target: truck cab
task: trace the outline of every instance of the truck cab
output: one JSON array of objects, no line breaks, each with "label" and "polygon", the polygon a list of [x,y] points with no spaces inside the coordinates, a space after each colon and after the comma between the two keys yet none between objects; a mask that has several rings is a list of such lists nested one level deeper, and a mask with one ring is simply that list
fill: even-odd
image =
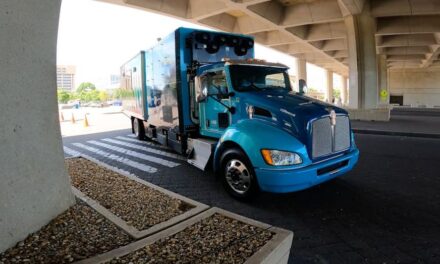
[{"label": "truck cab", "polygon": [[[141,75],[145,72],[145,76],[138,77],[139,84],[137,88],[139,96],[146,98],[137,101],[144,111],[129,111],[132,120],[133,130],[140,139],[147,137],[171,148],[187,156],[189,163],[203,170],[207,169],[210,162],[215,173],[222,178],[226,190],[236,198],[248,199],[260,191],[280,193],[291,192],[305,189],[343,174],[351,170],[357,162],[359,153],[355,144],[348,114],[345,110],[295,92],[291,86],[285,65],[253,59],[253,41],[250,37],[223,33],[185,29],[178,29],[172,37],[176,53],[163,55],[169,59],[174,56],[176,69],[156,62],[152,59],[158,52],[153,49],[144,53],[144,67],[140,63]],[[149,74],[149,70],[159,72],[175,71],[176,75],[160,82]],[[237,39],[235,46],[230,43],[233,38]],[[133,101],[127,105],[133,109]],[[153,81],[148,84],[149,76]]]}]

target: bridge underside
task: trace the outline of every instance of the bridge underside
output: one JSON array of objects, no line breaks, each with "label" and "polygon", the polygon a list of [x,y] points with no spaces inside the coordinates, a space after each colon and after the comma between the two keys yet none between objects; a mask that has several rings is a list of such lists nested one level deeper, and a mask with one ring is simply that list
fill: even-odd
[{"label": "bridge underside", "polygon": [[[306,78],[305,63],[308,62],[324,68],[330,72],[329,77],[333,72],[351,80],[347,91],[342,91],[344,104],[353,109],[373,109],[388,104],[389,98],[380,97],[381,91],[402,93],[409,89],[409,93],[414,94],[413,90],[419,88],[422,93],[434,93],[439,96],[440,90],[433,91],[434,86],[423,81],[423,76],[436,74],[440,69],[440,2],[435,0],[271,0],[98,0],[106,2],[137,8],[173,17],[223,31],[252,35],[261,44],[298,58],[299,78]],[[417,83],[411,87],[400,87],[394,79],[416,74]],[[329,81],[326,100],[332,101],[331,82]]]}]

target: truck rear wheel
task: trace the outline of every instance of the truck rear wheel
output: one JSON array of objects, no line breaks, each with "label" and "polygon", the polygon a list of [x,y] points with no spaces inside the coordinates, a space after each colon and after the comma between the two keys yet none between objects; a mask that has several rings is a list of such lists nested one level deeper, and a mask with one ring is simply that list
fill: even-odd
[{"label": "truck rear wheel", "polygon": [[133,131],[135,135],[139,140],[143,140],[145,136],[144,128],[143,125],[142,121],[137,118],[134,118],[132,123],[133,129]]},{"label": "truck rear wheel", "polygon": [[258,193],[259,189],[254,170],[250,161],[246,155],[240,149],[236,148],[226,150],[221,157],[221,173],[224,186],[227,191],[234,197],[243,200],[247,200],[251,199],[254,195]]}]

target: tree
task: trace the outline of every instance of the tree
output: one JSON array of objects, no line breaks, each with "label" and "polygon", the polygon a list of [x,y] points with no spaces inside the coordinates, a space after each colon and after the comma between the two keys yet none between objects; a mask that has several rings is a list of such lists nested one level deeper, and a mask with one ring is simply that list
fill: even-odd
[{"label": "tree", "polygon": [[96,90],[96,86],[92,83],[88,82],[84,82],[82,83],[78,86],[78,87],[76,91],[78,92],[76,93],[80,93],[84,91],[89,91]]},{"label": "tree", "polygon": [[70,100],[79,100],[80,98],[80,94],[76,92],[71,92],[70,95]]},{"label": "tree", "polygon": [[307,90],[307,92],[312,93],[320,92],[315,88],[311,87],[308,87]]},{"label": "tree", "polygon": [[89,101],[99,101],[100,97],[99,99],[99,93],[100,95],[99,91],[95,90],[93,90],[89,92]]},{"label": "tree", "polygon": [[79,93],[79,98],[81,101],[82,102],[99,101],[99,91],[95,90],[90,90],[88,91],[83,91]]},{"label": "tree", "polygon": [[99,100],[102,102],[104,102],[108,100],[109,96],[107,92],[105,91],[100,91],[99,94]]},{"label": "tree", "polygon": [[122,99],[131,97],[135,96],[133,94],[133,90],[129,90],[121,88],[114,90],[112,96],[113,99]]},{"label": "tree", "polygon": [[333,97],[336,98],[340,98],[341,97],[341,93],[340,89],[333,89]]},{"label": "tree", "polygon": [[59,104],[60,103],[64,103],[64,104],[68,102],[71,98],[71,94],[69,92],[62,90],[57,90],[57,95]]},{"label": "tree", "polygon": [[114,90],[112,96],[113,99],[121,99],[122,97],[122,92],[123,94],[122,88],[117,88],[119,89]]}]

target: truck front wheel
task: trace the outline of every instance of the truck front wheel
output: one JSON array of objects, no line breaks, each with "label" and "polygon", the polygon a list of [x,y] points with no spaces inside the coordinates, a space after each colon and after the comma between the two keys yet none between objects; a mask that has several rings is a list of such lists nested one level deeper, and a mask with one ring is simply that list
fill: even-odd
[{"label": "truck front wheel", "polygon": [[247,156],[240,149],[236,148],[232,148],[227,150],[222,154],[221,159],[221,174],[224,185],[226,189],[233,197],[244,200],[248,200],[254,196],[259,190],[258,185],[252,165]]},{"label": "truck front wheel", "polygon": [[142,121],[137,118],[134,118],[132,123],[133,129],[133,131],[135,135],[139,140],[143,140],[145,136],[144,128],[143,125]]}]

